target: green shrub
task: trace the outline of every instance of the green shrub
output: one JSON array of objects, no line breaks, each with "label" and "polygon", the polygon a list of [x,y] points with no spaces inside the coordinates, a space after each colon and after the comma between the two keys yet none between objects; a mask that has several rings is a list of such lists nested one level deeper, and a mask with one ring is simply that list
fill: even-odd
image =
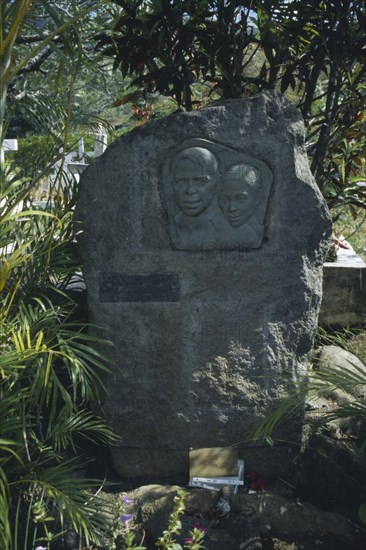
[{"label": "green shrub", "polygon": [[75,199],[71,189],[56,201],[54,212],[28,210],[27,205],[33,188],[15,173],[5,167],[0,174],[0,248],[2,253],[0,264],[0,349],[1,353],[0,374],[0,446],[0,547],[4,550],[33,548],[38,541],[48,545],[61,536],[67,526],[71,526],[87,543],[100,541],[101,533],[111,527],[97,513],[97,496],[88,491],[101,482],[85,479],[80,473],[80,465],[77,455],[84,439],[103,445],[116,441],[113,434],[103,420],[92,413],[88,405],[91,401],[98,402],[104,390],[102,376],[108,369],[106,362],[97,350],[98,341],[87,334],[85,323],[73,322],[76,305],[66,290],[71,278],[80,273],[80,267],[72,253],[73,229],[71,209]]},{"label": "green shrub", "polygon": [[[355,388],[366,388],[366,369],[354,364],[350,361],[349,367],[341,367],[336,364],[326,369],[319,368],[315,365],[309,372],[307,380],[294,384],[287,397],[279,402],[270,415],[267,416],[255,430],[253,436],[255,440],[261,439],[273,445],[272,435],[278,424],[290,418],[295,411],[303,409],[306,401],[313,403],[324,397],[328,398],[338,390],[342,390],[352,395]],[[312,425],[312,432],[322,431],[330,422],[342,420],[350,421],[354,418],[366,426],[366,402],[361,395],[349,402],[340,402],[335,405],[334,409],[329,412],[327,410],[319,411],[317,422]],[[346,329],[340,332],[328,333],[324,329],[319,329],[316,342],[317,345],[336,345],[358,356],[361,360],[366,357],[366,331]],[[366,439],[361,435],[343,442],[362,468],[366,468]],[[359,510],[359,518],[366,524],[366,504],[365,499],[366,495],[362,493],[360,497]]]}]

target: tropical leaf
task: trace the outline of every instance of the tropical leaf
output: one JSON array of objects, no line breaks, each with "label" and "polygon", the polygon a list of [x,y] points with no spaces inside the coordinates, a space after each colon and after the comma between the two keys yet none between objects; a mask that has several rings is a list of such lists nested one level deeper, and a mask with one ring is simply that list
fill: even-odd
[{"label": "tropical leaf", "polygon": [[[108,516],[101,517],[100,510],[102,503],[93,490],[100,488],[100,482],[91,479],[85,478],[80,470],[76,459],[67,460],[57,459],[51,448],[43,450],[43,458],[37,461],[36,468],[32,467],[25,471],[23,477],[18,481],[17,485],[23,495],[31,495],[31,504],[29,510],[38,502],[47,510],[52,511],[52,517],[55,527],[62,530],[72,527],[85,541],[87,545],[92,543],[100,544],[102,535],[107,535],[111,530],[111,524]],[[29,526],[31,518],[26,521],[29,531],[25,541],[33,540],[32,530]]]},{"label": "tropical leaf", "polygon": [[[12,169],[7,161],[0,166],[0,337],[0,536],[0,548],[6,550],[17,548],[34,548],[52,521],[53,540],[61,535],[65,525],[75,529],[87,544],[100,542],[100,534],[109,529],[109,521],[101,516],[99,498],[91,490],[101,486],[99,482],[85,478],[76,459],[68,460],[86,439],[91,444],[105,445],[116,441],[110,428],[88,408],[90,400],[99,400],[104,389],[102,379],[108,371],[107,362],[98,350],[107,344],[87,334],[87,324],[73,322],[76,305],[69,295],[68,284],[72,278],[80,279],[80,266],[73,252],[75,233],[73,214],[77,190],[75,184],[66,183],[63,190],[62,171],[72,116],[71,104],[75,79],[83,53],[83,45],[77,24],[85,15],[96,11],[101,4],[82,0],[67,6],[74,15],[68,18],[56,3],[3,0],[0,11],[0,138],[2,138],[7,89],[15,79],[52,56],[58,60],[58,67],[70,69],[67,100],[57,97],[50,99],[41,91],[31,106],[24,97],[23,105],[41,127],[52,132],[43,163],[35,162],[29,178],[27,172]],[[42,211],[31,206],[38,181],[49,173],[58,159],[61,165],[56,181],[48,190],[48,202],[54,209]],[[55,147],[60,136],[63,143],[62,152],[55,155]],[[101,119],[96,117],[91,124],[100,129]]]},{"label": "tropical leaf", "polygon": [[[365,369],[350,361],[350,368],[337,366],[327,367],[327,369],[315,370],[310,372],[307,380],[289,386],[287,392],[287,397],[281,400],[256,428],[252,435],[253,439],[265,439],[270,437],[277,425],[284,421],[291,414],[304,407],[306,401],[315,402],[323,397],[328,397],[336,391],[340,389],[348,392],[360,386],[366,387],[366,376]],[[362,401],[356,399],[352,402],[337,406],[332,412],[319,415],[317,426],[325,425],[330,421],[348,418],[359,417],[366,418],[366,404]]]},{"label": "tropical leaf", "polygon": [[58,418],[54,423],[49,424],[46,437],[53,441],[54,448],[56,452],[66,449],[70,446],[76,451],[75,440],[75,436],[79,436],[79,438],[88,440],[94,443],[102,444],[106,445],[115,443],[118,439],[114,435],[112,430],[107,425],[105,421],[97,417],[90,411],[72,411],[68,405],[65,405],[64,409],[60,409]]},{"label": "tropical leaf", "polygon": [[366,524],[366,503],[362,503],[359,508],[358,513],[358,515],[361,521]]},{"label": "tropical leaf", "polygon": [[12,539],[11,525],[9,519],[10,491],[7,478],[4,470],[0,464],[0,547],[6,550],[11,549]]}]

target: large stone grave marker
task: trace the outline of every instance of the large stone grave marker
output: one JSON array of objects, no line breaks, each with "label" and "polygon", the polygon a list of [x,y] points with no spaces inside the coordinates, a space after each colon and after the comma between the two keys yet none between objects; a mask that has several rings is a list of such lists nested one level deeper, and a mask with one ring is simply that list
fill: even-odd
[{"label": "large stone grave marker", "polygon": [[[275,398],[284,394],[289,381],[302,377],[317,322],[322,290],[322,266],[330,235],[330,222],[326,206],[311,174],[304,146],[304,127],[299,111],[280,94],[267,92],[250,99],[229,101],[189,113],[175,114],[133,130],[111,145],[82,175],[77,218],[81,223],[80,245],[87,287],[90,319],[115,346],[109,353],[115,365],[107,383],[108,393],[102,410],[123,441],[112,452],[115,467],[122,476],[139,481],[179,481],[187,478],[189,448],[214,447],[238,444],[241,453],[247,430],[258,422]],[[284,428],[289,439],[299,432],[299,425]]]}]

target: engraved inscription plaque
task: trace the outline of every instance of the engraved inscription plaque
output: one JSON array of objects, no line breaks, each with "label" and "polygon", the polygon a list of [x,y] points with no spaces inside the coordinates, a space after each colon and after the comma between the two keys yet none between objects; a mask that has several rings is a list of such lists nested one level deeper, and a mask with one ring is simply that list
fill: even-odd
[{"label": "engraved inscription plaque", "polygon": [[200,250],[210,242],[210,249],[222,249],[233,250],[241,248],[259,248],[263,240],[265,227],[265,217],[273,176],[268,166],[259,159],[210,140],[199,138],[193,138],[183,142],[172,150],[163,164],[163,176],[164,194],[168,217],[168,231],[173,248],[180,250]]},{"label": "engraved inscription plaque", "polygon": [[101,303],[122,302],[178,302],[180,299],[180,282],[178,274],[170,273],[157,273],[146,275],[129,275],[117,273],[108,273],[102,272],[99,276],[99,297]]}]

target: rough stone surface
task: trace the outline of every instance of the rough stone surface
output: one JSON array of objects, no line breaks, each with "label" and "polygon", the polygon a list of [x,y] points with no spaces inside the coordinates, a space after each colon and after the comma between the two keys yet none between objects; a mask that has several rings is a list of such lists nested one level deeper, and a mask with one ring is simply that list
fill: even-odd
[{"label": "rough stone surface", "polygon": [[[108,381],[108,394],[102,410],[123,442],[112,451],[115,468],[123,477],[138,481],[187,481],[189,448],[237,445],[243,455],[247,430],[258,424],[273,400],[286,392],[287,380],[297,379],[305,370],[305,355],[309,351],[316,326],[322,291],[322,266],[330,235],[330,220],[323,200],[310,172],[304,146],[304,126],[299,113],[280,93],[268,92],[246,100],[233,100],[190,113],[176,114],[136,129],[112,144],[82,175],[76,219],[81,222],[79,240],[88,292],[89,320],[101,328],[99,333],[114,342],[114,351],[103,350],[114,360],[115,368]],[[297,422],[286,424],[285,439],[290,440],[300,435]],[[257,449],[258,458],[264,449]]]}]

